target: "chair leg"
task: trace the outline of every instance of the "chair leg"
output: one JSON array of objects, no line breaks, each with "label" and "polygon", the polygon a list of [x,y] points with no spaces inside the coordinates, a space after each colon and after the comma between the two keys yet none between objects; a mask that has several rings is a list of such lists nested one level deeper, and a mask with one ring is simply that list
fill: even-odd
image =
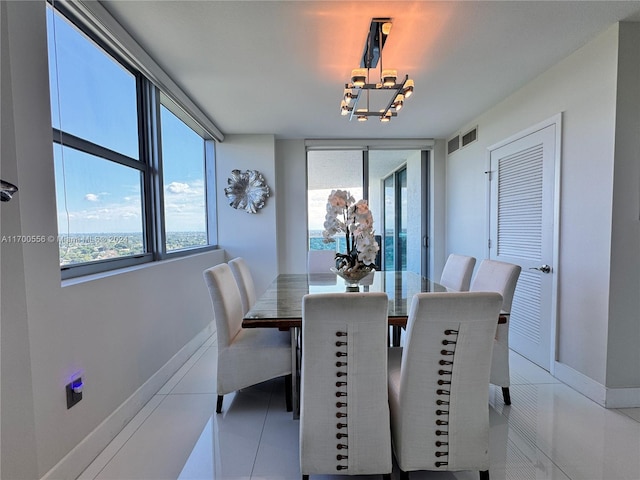
[{"label": "chair leg", "polygon": [[221,413],[222,409],[223,397],[223,395],[218,395],[217,398],[216,413]]},{"label": "chair leg", "polygon": [[509,387],[502,387],[502,390],[504,402],[505,405],[511,405],[510,392]]},{"label": "chair leg", "polygon": [[403,327],[397,326],[393,326],[392,329],[392,347],[396,347],[400,346],[401,340],[401,328]]},{"label": "chair leg", "polygon": [[383,480],[391,480],[391,474],[389,473],[385,474],[383,474]]},{"label": "chair leg", "polygon": [[480,480],[490,480],[489,471],[487,470],[485,471],[481,471],[479,472]]},{"label": "chair leg", "polygon": [[400,480],[409,480],[409,472],[401,470],[400,471]]},{"label": "chair leg", "polygon": [[285,387],[286,407],[286,411],[291,413],[293,409],[292,404],[292,374],[290,374],[285,376]]},{"label": "chair leg", "polygon": [[303,473],[302,478],[302,480],[309,480],[309,475],[304,475]]}]

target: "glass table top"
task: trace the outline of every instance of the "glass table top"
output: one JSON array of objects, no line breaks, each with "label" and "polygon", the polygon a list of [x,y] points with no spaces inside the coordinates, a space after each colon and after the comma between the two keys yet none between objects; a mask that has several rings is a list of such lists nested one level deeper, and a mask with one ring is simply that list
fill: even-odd
[{"label": "glass table top", "polygon": [[[243,321],[243,327],[274,327],[287,328],[301,325],[302,311],[302,297],[309,293],[346,292],[346,285],[344,280],[332,273],[325,274],[281,274],[271,283],[262,296],[258,298],[255,304],[247,313]],[[413,272],[399,271],[375,271],[371,277],[366,277],[361,283],[360,292],[386,292],[389,298],[389,324],[405,325],[411,300],[416,293],[425,292],[447,292],[445,287]]]}]

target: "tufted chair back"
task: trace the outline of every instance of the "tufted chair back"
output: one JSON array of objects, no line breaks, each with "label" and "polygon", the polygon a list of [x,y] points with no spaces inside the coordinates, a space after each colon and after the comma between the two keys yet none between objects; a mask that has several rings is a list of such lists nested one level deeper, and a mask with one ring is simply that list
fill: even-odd
[{"label": "tufted chair back", "polygon": [[404,472],[419,470],[476,470],[487,473],[489,466],[489,420],[488,397],[491,354],[502,298],[498,293],[421,293],[413,297],[407,327],[405,348],[391,348],[389,354],[389,397],[394,452],[400,469]]},{"label": "tufted chair back", "polygon": [[303,478],[311,474],[391,474],[392,466],[388,402],[386,383],[387,369],[387,324],[388,298],[385,293],[333,293],[306,295],[303,299],[300,435],[300,461]]}]

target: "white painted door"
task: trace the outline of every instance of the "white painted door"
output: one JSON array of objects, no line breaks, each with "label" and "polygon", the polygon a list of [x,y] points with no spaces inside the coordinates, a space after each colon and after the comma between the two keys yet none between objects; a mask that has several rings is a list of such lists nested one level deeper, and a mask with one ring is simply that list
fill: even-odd
[{"label": "white painted door", "polygon": [[552,331],[555,325],[554,308],[555,301],[554,236],[556,189],[556,129],[560,128],[555,122],[508,140],[499,146],[490,148],[490,224],[489,255],[491,259],[518,264],[523,268],[517,284],[511,311],[509,333],[510,348],[549,371],[552,364],[552,342],[556,341]]}]

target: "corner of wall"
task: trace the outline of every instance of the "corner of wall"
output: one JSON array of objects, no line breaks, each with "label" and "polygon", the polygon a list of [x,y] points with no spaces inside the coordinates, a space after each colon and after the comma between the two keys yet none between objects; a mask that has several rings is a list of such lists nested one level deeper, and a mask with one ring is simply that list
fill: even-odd
[{"label": "corner of wall", "polygon": [[432,156],[429,169],[431,198],[429,200],[429,217],[430,221],[429,230],[430,234],[429,245],[429,271],[427,274],[429,278],[439,278],[445,263],[448,248],[446,242],[446,182],[447,170],[446,141],[442,139],[436,140],[432,152]]}]

